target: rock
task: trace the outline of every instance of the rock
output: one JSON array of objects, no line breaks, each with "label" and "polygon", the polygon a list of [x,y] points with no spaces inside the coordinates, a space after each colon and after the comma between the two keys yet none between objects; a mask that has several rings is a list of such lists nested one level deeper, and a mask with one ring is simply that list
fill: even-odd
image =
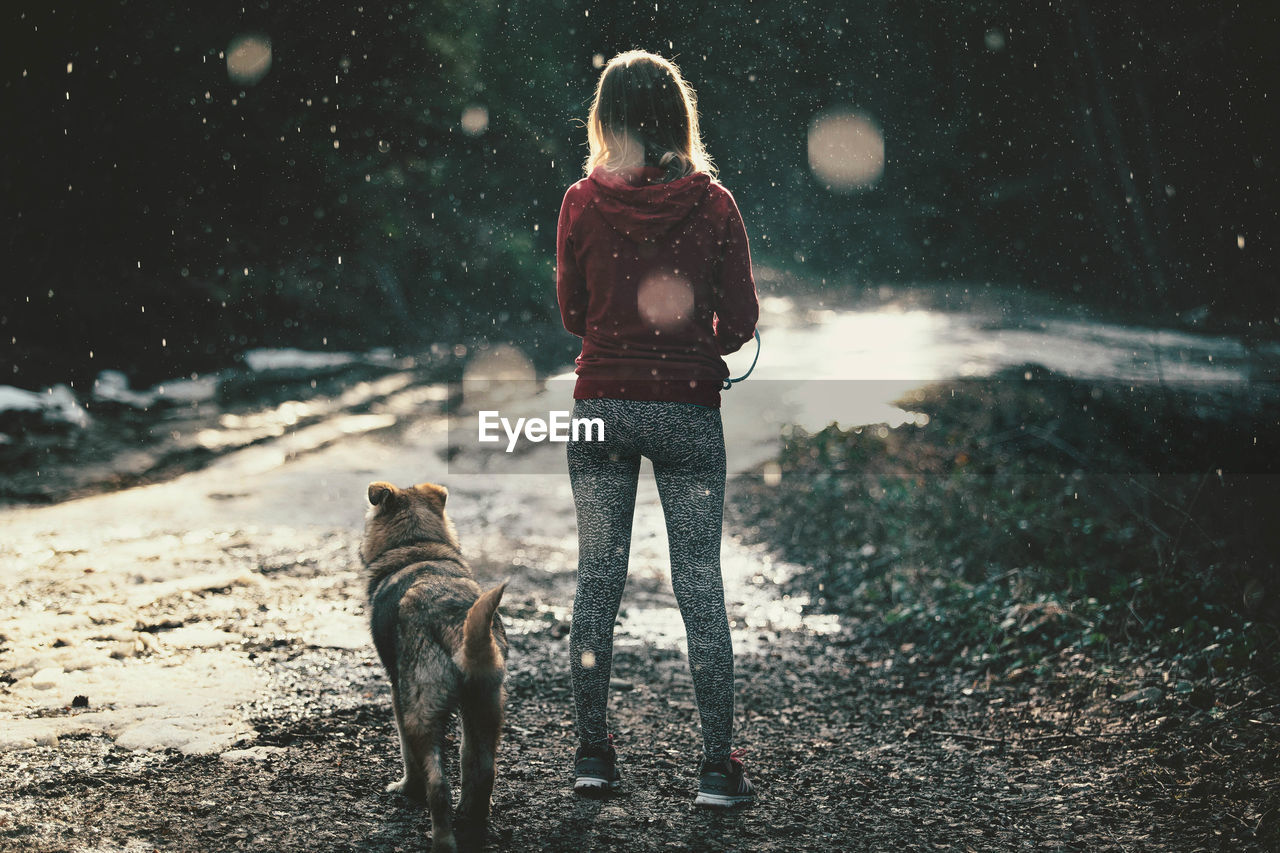
[{"label": "rock", "polygon": [[45,690],[53,688],[60,682],[63,671],[62,667],[58,666],[44,668],[38,671],[31,676],[31,686],[36,689],[41,690]]},{"label": "rock", "polygon": [[1138,704],[1157,701],[1163,698],[1163,692],[1159,686],[1151,686],[1149,687],[1136,689],[1122,695],[1116,701],[1122,704]]},{"label": "rock", "polygon": [[11,735],[0,732],[0,752],[24,750],[30,749],[36,745],[35,741],[29,737]]},{"label": "rock", "polygon": [[632,681],[626,679],[616,678],[611,678],[609,683],[610,689],[621,691],[629,691],[633,689],[634,685]]},{"label": "rock", "polygon": [[240,763],[248,761],[265,761],[280,757],[287,752],[286,748],[273,746],[257,746],[243,749],[228,750],[220,755],[221,760],[231,763]]},{"label": "rock", "polygon": [[49,655],[40,655],[25,660],[9,668],[8,675],[15,680],[21,679],[57,665]]},{"label": "rock", "polygon": [[1206,685],[1200,684],[1194,687],[1187,699],[1188,703],[1192,706],[1200,710],[1208,710],[1213,707],[1216,701],[1216,697],[1214,691]]}]

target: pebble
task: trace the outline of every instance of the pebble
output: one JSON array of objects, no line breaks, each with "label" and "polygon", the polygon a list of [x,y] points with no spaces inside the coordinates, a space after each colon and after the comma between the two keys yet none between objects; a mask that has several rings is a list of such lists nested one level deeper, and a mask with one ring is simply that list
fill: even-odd
[{"label": "pebble", "polygon": [[1151,687],[1136,689],[1122,695],[1115,701],[1124,704],[1146,702],[1160,700],[1163,696],[1163,691],[1158,686],[1149,686]]},{"label": "pebble", "polygon": [[59,666],[43,668],[31,676],[31,686],[36,689],[41,690],[46,690],[55,687],[59,682],[63,673],[63,669]]},{"label": "pebble", "polygon": [[279,757],[286,752],[286,748],[271,746],[257,746],[249,748],[231,750],[221,753],[221,760],[231,763],[239,763],[247,761],[264,761]]}]

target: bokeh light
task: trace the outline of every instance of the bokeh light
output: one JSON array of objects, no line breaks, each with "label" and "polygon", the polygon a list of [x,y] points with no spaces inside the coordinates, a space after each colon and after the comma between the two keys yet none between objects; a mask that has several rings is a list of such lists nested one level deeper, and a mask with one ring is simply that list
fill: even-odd
[{"label": "bokeh light", "polygon": [[667,273],[660,273],[644,280],[637,291],[637,306],[639,314],[652,329],[661,332],[673,332],[685,326],[690,320],[694,306],[694,296],[692,288],[688,282],[678,276]]},{"label": "bokeh light", "polygon": [[865,114],[849,110],[835,110],[818,115],[810,125],[808,137],[808,155],[810,168],[816,178],[829,189],[839,192],[850,192],[868,188],[874,185],[882,175],[885,163],[885,151],[883,135],[875,121]]},{"label": "bokeh light", "polygon": [[479,105],[470,105],[464,109],[461,118],[461,129],[469,136],[479,136],[487,131],[489,123],[489,113],[486,107]]},{"label": "bokeh light", "polygon": [[462,383],[462,394],[464,402],[478,409],[496,405],[522,398],[528,394],[537,377],[536,370],[529,358],[517,347],[505,344],[480,349],[467,363],[463,370]]},{"label": "bokeh light", "polygon": [[270,70],[272,63],[272,44],[268,37],[258,34],[246,34],[235,37],[231,42],[226,52],[227,69],[230,80],[236,85],[252,86],[258,83]]},{"label": "bokeh light", "polygon": [[463,377],[464,382],[488,380],[515,381],[533,381],[536,377],[536,370],[526,355],[519,348],[505,344],[501,344],[483,350],[474,356],[464,368]]}]

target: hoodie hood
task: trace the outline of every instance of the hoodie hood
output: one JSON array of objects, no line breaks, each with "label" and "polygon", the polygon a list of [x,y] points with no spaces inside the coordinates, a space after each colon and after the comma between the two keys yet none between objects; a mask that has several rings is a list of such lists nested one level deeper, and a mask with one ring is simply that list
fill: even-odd
[{"label": "hoodie hood", "polygon": [[686,220],[708,193],[711,181],[706,173],[699,172],[668,182],[661,182],[666,173],[662,168],[646,167],[615,172],[601,167],[594,169],[588,178],[597,190],[594,205],[606,222],[618,233],[637,243],[657,239]]}]

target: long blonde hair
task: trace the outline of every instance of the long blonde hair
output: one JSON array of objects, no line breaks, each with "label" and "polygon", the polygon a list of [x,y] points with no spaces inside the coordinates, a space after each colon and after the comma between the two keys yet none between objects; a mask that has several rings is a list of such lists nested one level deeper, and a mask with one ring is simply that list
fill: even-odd
[{"label": "long blonde hair", "polygon": [[589,153],[585,166],[587,174],[600,165],[612,171],[648,164],[665,168],[670,180],[696,172],[704,172],[714,177],[717,172],[701,141],[695,93],[682,77],[674,63],[660,56],[641,50],[633,50],[616,55],[606,66],[599,79],[587,122]]}]

